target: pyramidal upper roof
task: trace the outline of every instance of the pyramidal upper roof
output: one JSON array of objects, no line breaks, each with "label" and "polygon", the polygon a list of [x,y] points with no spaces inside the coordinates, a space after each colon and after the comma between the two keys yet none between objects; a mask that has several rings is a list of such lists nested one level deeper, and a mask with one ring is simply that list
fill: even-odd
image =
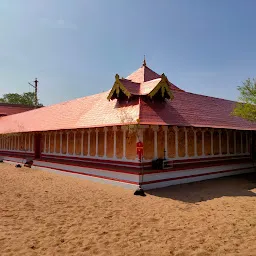
[{"label": "pyramidal upper roof", "polygon": [[161,78],[161,76],[152,70],[148,67],[147,66],[145,60],[143,64],[138,70],[137,70],[133,72],[133,73],[126,77],[127,80],[131,80],[133,82],[137,83],[141,83],[145,82],[159,78]]},{"label": "pyramidal upper roof", "polygon": [[[161,78],[161,75],[160,75],[148,67],[146,63],[145,58],[142,65],[142,66],[131,74],[125,78],[135,83],[139,83],[139,84],[150,81],[156,79]],[[168,81],[170,88],[170,89],[175,90],[184,91],[182,90],[173,84],[169,81]]]}]

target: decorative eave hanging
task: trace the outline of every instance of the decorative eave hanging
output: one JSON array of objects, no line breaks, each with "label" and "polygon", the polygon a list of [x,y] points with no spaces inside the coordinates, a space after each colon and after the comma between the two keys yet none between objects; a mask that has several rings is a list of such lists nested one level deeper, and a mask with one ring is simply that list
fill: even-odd
[{"label": "decorative eave hanging", "polygon": [[162,94],[160,94],[162,98],[173,99],[173,95],[170,88],[168,84],[168,80],[164,73],[161,76],[161,80],[156,86],[148,95],[150,98],[151,99],[157,94],[160,92]]},{"label": "decorative eave hanging", "polygon": [[119,98],[120,94],[121,93],[123,93],[126,97],[127,95],[128,99],[130,98],[132,94],[129,92],[121,82],[119,79],[119,75],[117,73],[115,76],[115,82],[107,98],[108,100],[112,100],[116,98]]}]

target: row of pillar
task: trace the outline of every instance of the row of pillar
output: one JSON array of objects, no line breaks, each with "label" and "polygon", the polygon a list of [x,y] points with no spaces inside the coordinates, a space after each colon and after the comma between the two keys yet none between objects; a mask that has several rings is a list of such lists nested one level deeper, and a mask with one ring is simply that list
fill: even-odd
[{"label": "row of pillar", "polygon": [[[34,134],[28,133],[27,134],[17,135],[13,135],[7,136],[9,135],[3,136],[5,135],[1,136],[0,141],[0,148],[3,149],[13,151],[17,151],[34,152]],[[21,136],[24,136],[24,143],[21,143]],[[27,146],[28,144],[28,148],[26,148]]]},{"label": "row of pillar", "polygon": [[[178,152],[179,150],[178,137],[178,133],[180,129],[184,129],[183,130],[185,134],[185,157],[189,157],[188,154],[188,128],[185,127],[179,128],[175,125],[173,128],[175,132],[175,151],[176,153],[175,158],[179,158]],[[194,128],[192,128],[192,129],[194,133],[194,157],[198,157],[197,148],[197,132],[200,131],[202,132],[202,156],[205,156],[205,150],[204,137],[205,133],[208,129]],[[230,153],[229,146],[229,130],[218,130],[219,136],[219,155],[222,155],[221,134],[224,131],[226,131],[227,135],[227,155],[231,154]],[[159,129],[158,125],[153,127],[154,135],[154,158],[158,158],[157,137],[157,133]],[[168,155],[168,128],[166,125],[164,128],[163,126],[165,143],[164,142],[165,148],[165,153],[167,157]],[[246,152],[243,152],[243,138],[242,133],[240,133],[241,139],[241,147],[240,152],[243,153],[249,153],[248,140],[248,134],[246,131]],[[211,136],[211,155],[214,155],[213,144],[213,135],[214,131],[213,129],[209,129]],[[236,131],[234,131],[234,154],[236,154]]]},{"label": "row of pillar", "polygon": [[[53,154],[57,154],[63,155],[63,154],[62,149],[62,144],[63,140],[62,136],[64,132],[60,130],[60,152],[58,153],[56,151],[56,141],[57,131],[53,132],[45,133],[44,138],[45,139],[44,144],[44,153],[49,152],[50,152],[50,146],[51,136],[54,135],[54,147],[52,155]],[[113,158],[115,159],[117,158],[116,153],[116,137],[117,127],[115,126],[111,128],[105,127],[104,128],[104,153],[103,158],[107,158],[107,133],[109,129],[113,130],[114,139],[113,144]],[[90,157],[90,146],[91,138],[90,133],[91,135],[91,129],[87,129],[85,130],[81,130],[81,150],[80,156],[84,156],[84,133],[87,132],[88,136],[87,135],[88,140],[87,147],[87,157]],[[65,132],[67,136],[66,137],[66,154],[64,154],[64,155],[68,155],[69,149],[69,134],[72,133],[74,134],[73,153],[73,155],[76,155],[76,132],[75,130],[73,131],[69,131]],[[123,135],[123,157],[122,157],[125,161],[126,157],[126,138],[127,128],[128,127],[124,126],[120,129],[122,129]],[[99,129],[97,128],[95,129],[96,135],[96,152],[95,157],[98,157],[98,137]],[[46,149],[47,139],[49,140],[48,145],[48,150]]]}]

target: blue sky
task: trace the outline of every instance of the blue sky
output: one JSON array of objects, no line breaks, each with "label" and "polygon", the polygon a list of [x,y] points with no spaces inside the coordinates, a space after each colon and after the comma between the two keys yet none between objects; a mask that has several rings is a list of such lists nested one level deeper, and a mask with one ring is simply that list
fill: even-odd
[{"label": "blue sky", "polygon": [[125,77],[140,67],[145,53],[148,66],[160,74],[164,72],[170,81],[186,91],[217,97],[236,100],[238,96],[237,86],[241,85],[244,79],[256,77],[256,17],[255,13],[256,1],[252,0],[141,0],[40,0],[2,0],[0,6],[0,95],[11,92],[21,93],[30,90],[28,83],[33,81],[36,76],[39,81],[39,97],[42,103],[46,105],[52,104],[105,91],[113,86],[115,73]]}]

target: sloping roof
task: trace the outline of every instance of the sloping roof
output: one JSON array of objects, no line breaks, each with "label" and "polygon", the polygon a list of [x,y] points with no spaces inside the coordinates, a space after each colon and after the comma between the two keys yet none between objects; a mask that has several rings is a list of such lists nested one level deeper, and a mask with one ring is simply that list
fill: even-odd
[{"label": "sloping roof", "polygon": [[45,107],[21,113],[0,118],[0,133],[11,133],[35,131],[40,131],[53,130],[96,127],[116,125],[121,125],[125,123],[136,123],[136,121],[139,117],[139,99],[136,99],[128,103],[120,104],[115,100],[108,102],[107,97],[108,91],[103,93],[97,94]]},{"label": "sloping roof", "polygon": [[[236,102],[222,99],[216,98],[190,93],[177,89],[171,89],[174,98],[171,100],[166,99],[162,102],[158,101],[151,101],[140,96],[135,97],[128,101],[119,101],[116,99],[109,101],[106,99],[110,91],[57,104],[4,117],[0,117],[0,133],[9,133],[69,129],[98,127],[129,124],[136,123],[139,119],[141,124],[164,125],[189,126],[200,127],[225,128],[243,130],[256,130],[256,124],[231,115]],[[146,95],[154,89],[162,78],[153,76],[157,73],[153,73],[144,65],[143,81],[139,83],[139,75],[141,71],[134,75],[128,76],[134,80],[120,79],[123,85],[137,95]],[[169,87],[171,84],[168,80]],[[151,80],[147,79],[154,78]]]},{"label": "sloping roof", "polygon": [[169,125],[178,126],[210,127],[213,128],[224,128],[242,130],[256,130],[256,124],[238,117],[231,115],[236,103],[236,102],[228,100],[206,96],[185,92],[173,91],[174,99],[172,100],[167,100],[163,103],[157,102],[146,102],[142,100],[140,106],[140,120],[141,124]]},{"label": "sloping roof", "polygon": [[0,114],[10,115],[23,112],[34,109],[34,107],[33,106],[29,106],[20,104],[14,104],[4,103],[0,103]]}]

